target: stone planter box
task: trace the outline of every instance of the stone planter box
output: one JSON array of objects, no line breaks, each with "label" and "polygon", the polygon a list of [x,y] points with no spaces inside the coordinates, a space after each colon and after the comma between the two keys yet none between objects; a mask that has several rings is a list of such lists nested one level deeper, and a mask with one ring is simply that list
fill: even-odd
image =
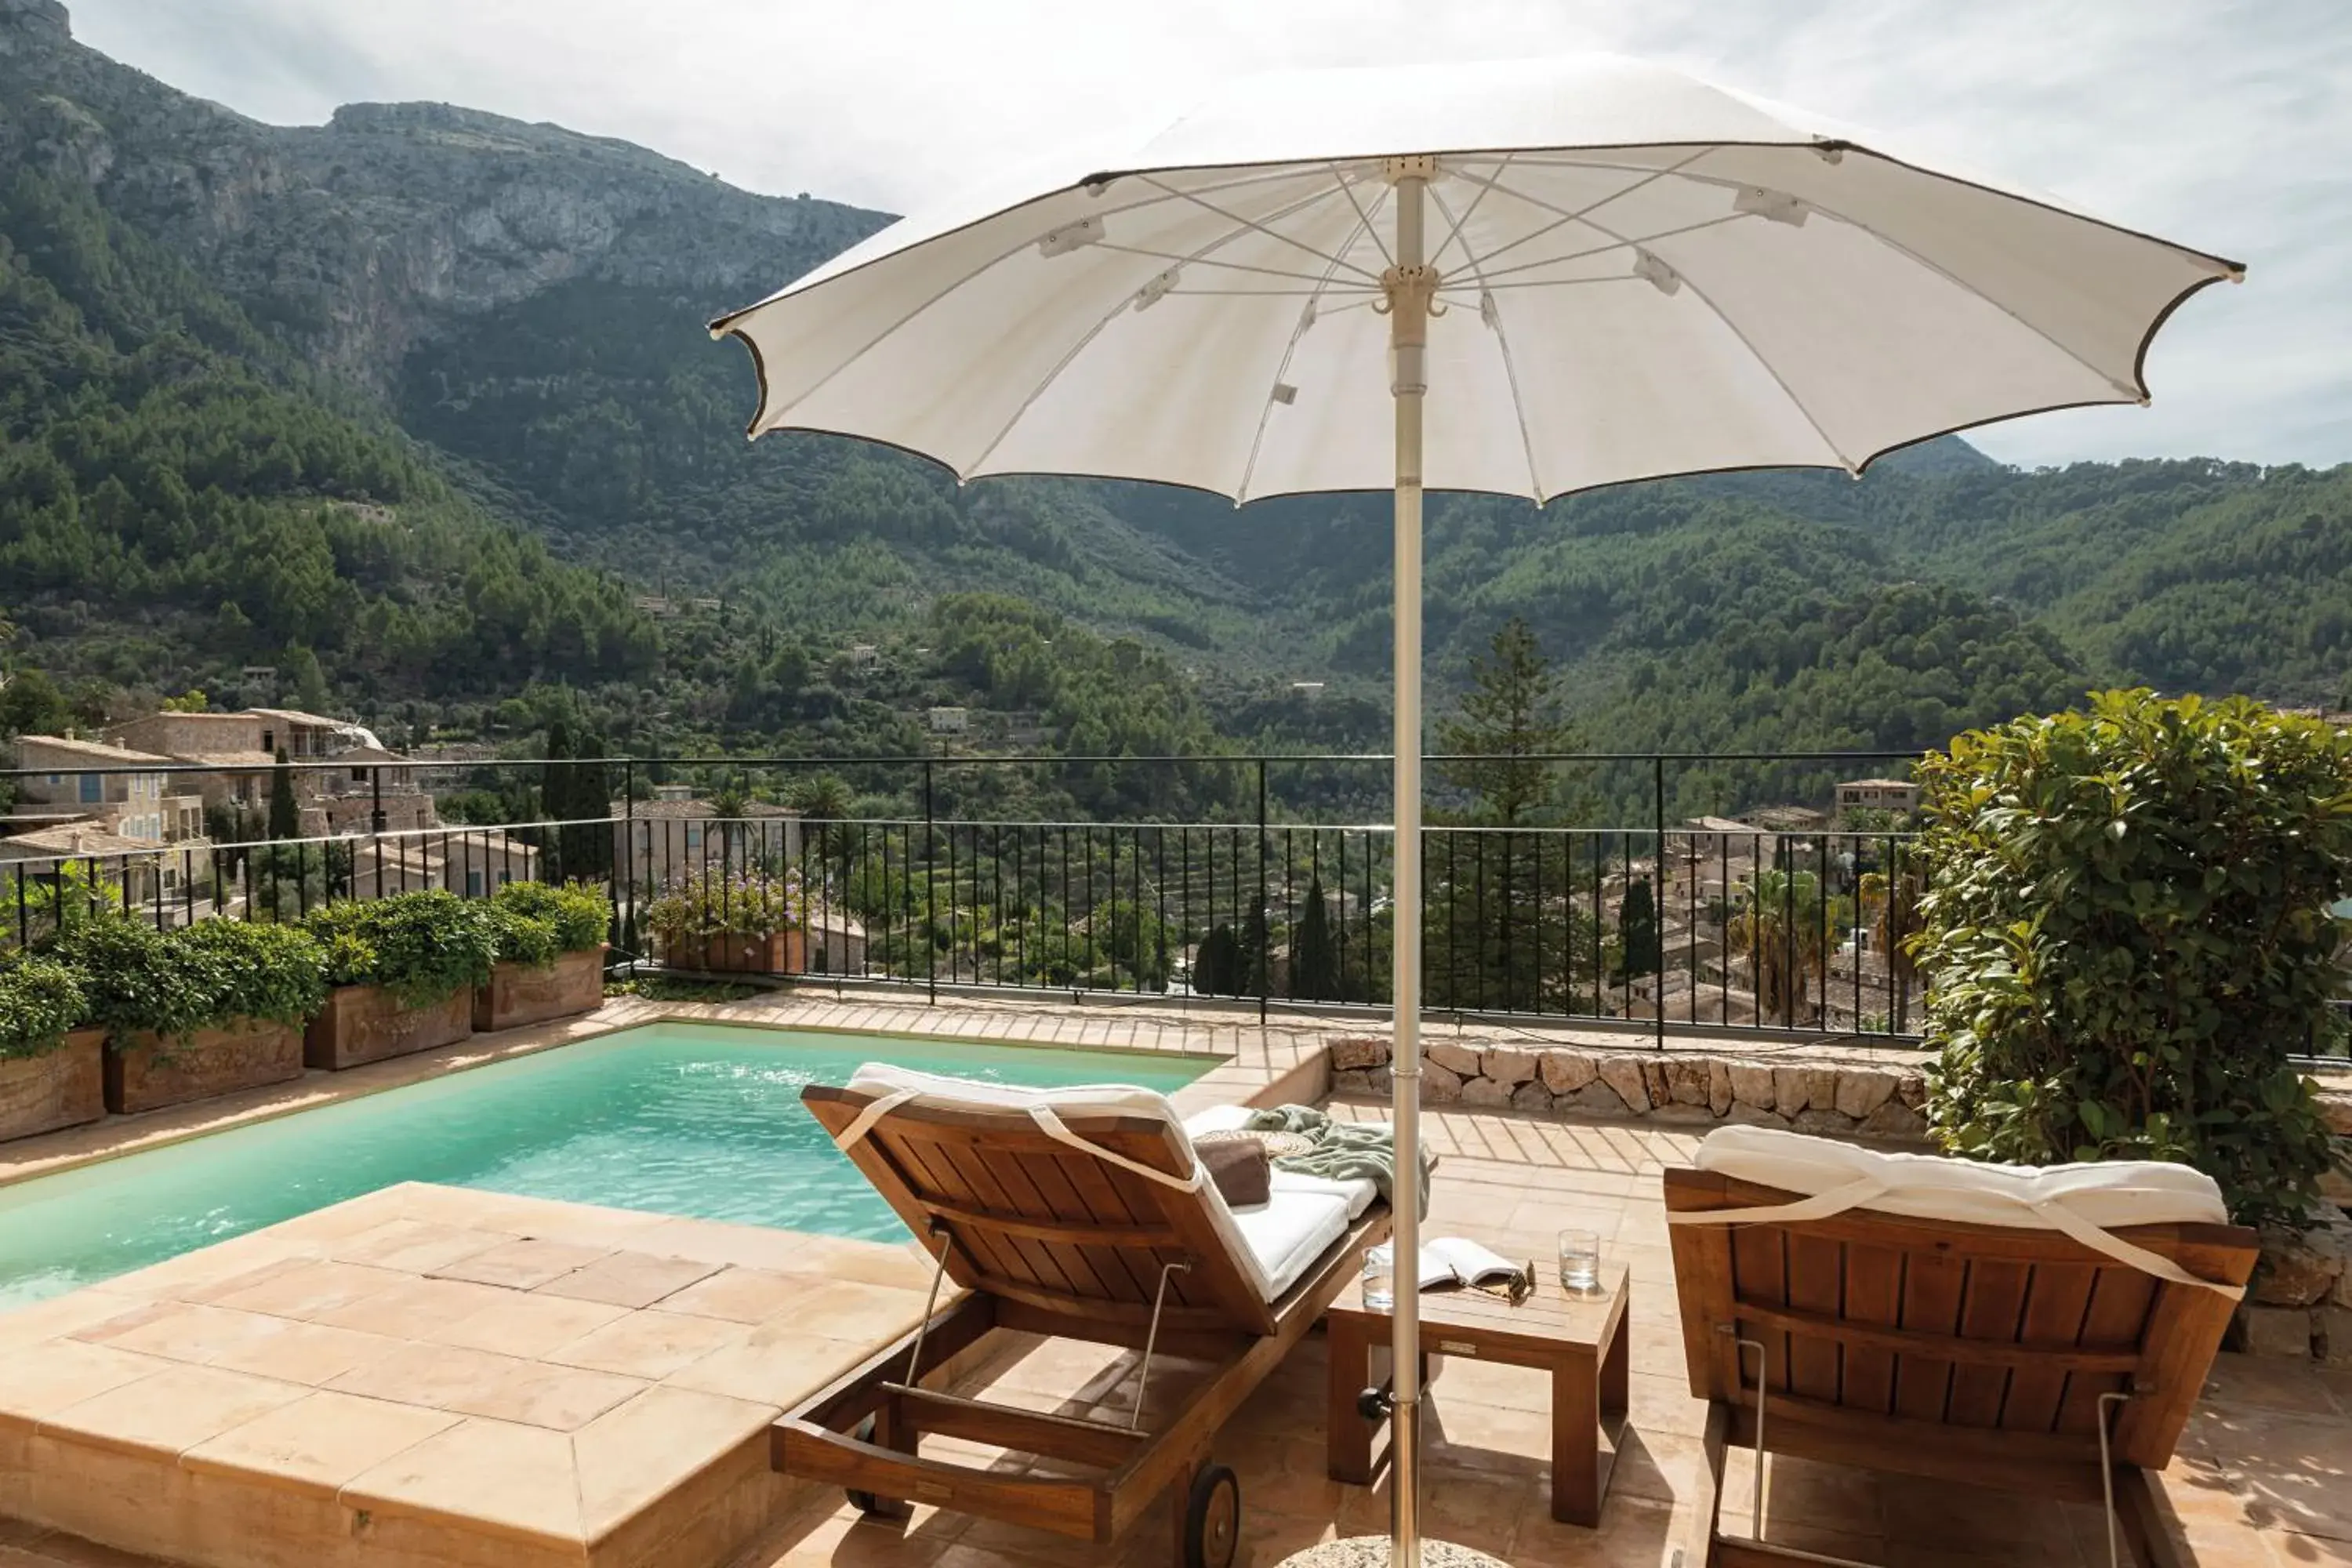
[{"label": "stone planter box", "polygon": [[32,1058],[0,1059],[0,1141],[20,1138],[97,1121],[105,1113],[104,1072],[104,1029],[88,1028],[69,1032],[58,1048]]},{"label": "stone planter box", "polygon": [[474,989],[462,988],[438,1003],[421,1007],[402,1006],[383,986],[348,985],[331,989],[325,1008],[310,1021],[304,1037],[304,1062],[310,1068],[339,1070],[373,1061],[435,1048],[468,1038],[473,1031]]},{"label": "stone planter box", "polygon": [[115,1042],[104,1059],[105,1109],[119,1114],[134,1113],[207,1099],[242,1089],[298,1079],[304,1070],[302,1029],[296,1026],[239,1017],[222,1026],[202,1030],[165,1044],[154,1033],[142,1031]]},{"label": "stone planter box", "polygon": [[764,936],[729,935],[688,939],[662,945],[663,963],[669,968],[698,972],[778,974],[799,974],[805,969],[805,935],[801,930],[787,930]]},{"label": "stone planter box", "polygon": [[472,1028],[477,1032],[492,1032],[592,1011],[602,1004],[605,948],[561,954],[545,968],[534,968],[510,962],[495,964],[490,982],[472,992]]}]

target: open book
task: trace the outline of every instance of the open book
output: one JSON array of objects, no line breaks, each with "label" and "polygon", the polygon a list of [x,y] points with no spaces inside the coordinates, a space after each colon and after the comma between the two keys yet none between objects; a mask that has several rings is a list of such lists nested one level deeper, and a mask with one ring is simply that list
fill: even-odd
[{"label": "open book", "polygon": [[[1424,1290],[1438,1285],[1455,1284],[1475,1288],[1506,1285],[1528,1274],[1528,1266],[1507,1259],[1475,1242],[1457,1237],[1440,1237],[1422,1244],[1418,1288]],[[1393,1243],[1371,1248],[1371,1256],[1384,1262],[1393,1258]]]}]

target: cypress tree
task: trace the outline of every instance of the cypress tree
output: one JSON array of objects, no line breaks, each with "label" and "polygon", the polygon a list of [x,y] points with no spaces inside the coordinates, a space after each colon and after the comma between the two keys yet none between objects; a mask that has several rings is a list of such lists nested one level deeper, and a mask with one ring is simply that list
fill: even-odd
[{"label": "cypress tree", "polygon": [[[569,725],[559,717],[549,723],[544,751],[546,760],[541,779],[540,816],[545,820],[562,822],[570,816],[572,748]],[[543,830],[544,877],[550,881],[561,881],[565,875],[564,836],[562,829]]]},{"label": "cypress tree", "polygon": [[268,815],[268,835],[271,840],[295,839],[300,837],[299,811],[294,789],[293,773],[287,751],[281,747],[277,750],[272,773]]},{"label": "cypress tree", "polygon": [[1318,878],[1310,881],[1306,908],[1293,939],[1289,977],[1291,996],[1296,999],[1318,1000],[1341,1000],[1339,953],[1332,934],[1325,894]]},{"label": "cypress tree", "polygon": [[1631,883],[1621,903],[1618,921],[1622,957],[1621,973],[1627,978],[1657,973],[1660,965],[1661,940],[1654,896],[1649,878],[1642,878]]}]

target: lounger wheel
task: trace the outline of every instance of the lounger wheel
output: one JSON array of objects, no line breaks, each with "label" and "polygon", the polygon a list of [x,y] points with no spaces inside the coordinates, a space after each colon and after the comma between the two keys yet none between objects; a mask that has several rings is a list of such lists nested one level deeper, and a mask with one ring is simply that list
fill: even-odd
[{"label": "lounger wheel", "polygon": [[1241,1500],[1237,1479],[1232,1468],[1220,1465],[1208,1465],[1197,1471],[1185,1504],[1184,1568],[1230,1568],[1237,1551]]},{"label": "lounger wheel", "polygon": [[[847,1488],[845,1494],[847,1501],[863,1514],[870,1516],[884,1512],[881,1502],[874,1492]],[[869,1444],[874,1443],[877,1433],[877,1423],[875,1417],[868,1415],[858,1424],[852,1434],[857,1441]]]}]

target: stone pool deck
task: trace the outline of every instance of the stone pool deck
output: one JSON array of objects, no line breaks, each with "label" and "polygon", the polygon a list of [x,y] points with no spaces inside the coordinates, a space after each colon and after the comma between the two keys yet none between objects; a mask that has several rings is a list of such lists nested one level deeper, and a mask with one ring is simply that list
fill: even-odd
[{"label": "stone pool deck", "polygon": [[0,1318],[0,1515],[158,1557],[216,1564],[651,1564],[721,1563],[776,1514],[789,1489],[768,1470],[765,1430],[782,1409],[919,1318],[929,1275],[913,1248],[405,1183]]},{"label": "stone pool deck", "polygon": [[[0,1319],[0,1568],[129,1568],[142,1559],[267,1564],[707,1563],[739,1568],[1076,1568],[1169,1563],[1169,1531],[1148,1521],[1123,1554],[919,1508],[906,1524],[863,1522],[833,1494],[787,1489],[765,1472],[764,1426],[773,1411],[911,1322],[928,1274],[912,1247],[890,1247],[412,1184],[384,1191]],[[1548,1389],[1542,1377],[1454,1360],[1432,1389],[1425,1502],[1433,1531],[1525,1568],[1666,1568],[1696,1472],[1701,1407],[1686,1394],[1656,1173],[1695,1146],[1691,1131],[1445,1108],[1426,1113],[1429,1142],[1444,1155],[1432,1223],[1539,1259],[1562,1226],[1593,1228],[1633,1275],[1633,1425],[1598,1531],[1557,1525],[1547,1515]],[[662,1016],[1117,1048],[1213,1051],[1229,1058],[1186,1099],[1278,1100],[1318,1093],[1319,1041],[1339,1024],[1003,1003],[939,1007],[793,997],[712,1008],[614,1003],[590,1019],[440,1052],[210,1108],[208,1125],[251,1119]],[[2203,1568],[2352,1564],[2352,1373],[2224,1355],[2164,1485],[2179,1542]],[[1793,1546],[1906,1568],[2094,1568],[2106,1560],[2097,1513],[1778,1460],[1768,1474],[1766,1536]],[[1385,1528],[1386,1494],[1323,1477],[1323,1348],[1310,1339],[1225,1429],[1217,1456],[1241,1472],[1245,1563],[1263,1568],[1315,1542]],[[1118,1411],[1132,1394],[1131,1356],[1056,1343],[1030,1346],[972,1373],[998,1396],[1047,1410]],[[2,1180],[189,1134],[186,1124],[143,1117],[19,1151]],[[1736,1459],[1727,1498],[1746,1499],[1745,1463]],[[1340,1101],[1342,1115],[1379,1118],[1378,1105]]]}]

